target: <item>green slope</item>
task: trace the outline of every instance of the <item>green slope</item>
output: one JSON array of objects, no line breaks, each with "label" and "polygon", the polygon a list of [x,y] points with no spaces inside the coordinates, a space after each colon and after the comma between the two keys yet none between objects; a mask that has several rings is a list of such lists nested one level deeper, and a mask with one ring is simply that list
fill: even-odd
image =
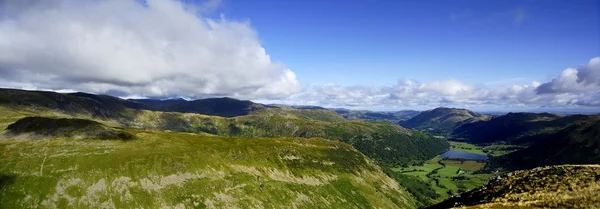
[{"label": "green slope", "polygon": [[191,134],[128,130],[137,138],[129,141],[61,138],[26,140],[8,138],[0,139],[0,208],[214,208],[238,207],[243,208],[276,208],[287,207],[310,208],[415,208],[415,203],[410,196],[366,157],[348,145],[330,140],[295,138],[245,139]]},{"label": "green slope", "polygon": [[542,167],[530,170],[513,172],[496,178],[490,181],[484,186],[466,192],[448,199],[440,203],[429,208],[433,209],[462,208],[466,209],[487,208],[501,209],[518,208],[526,208],[530,209],[545,208],[600,208],[600,198],[597,197],[600,192],[600,165],[563,165],[561,166]]},{"label": "green slope", "polygon": [[484,115],[464,109],[446,108],[437,108],[432,110],[424,111],[410,119],[399,123],[403,127],[420,130],[436,135],[447,135],[453,132],[457,128],[462,125],[478,121],[483,121],[489,119],[489,116]]}]

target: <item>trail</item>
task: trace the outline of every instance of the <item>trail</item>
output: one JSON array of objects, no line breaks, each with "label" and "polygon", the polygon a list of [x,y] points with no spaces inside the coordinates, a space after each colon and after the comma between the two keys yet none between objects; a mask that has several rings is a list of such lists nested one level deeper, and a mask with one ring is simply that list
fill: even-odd
[{"label": "trail", "polygon": [[40,170],[40,177],[44,176],[43,175],[43,170],[45,162],[47,158],[47,150],[44,155],[45,155],[45,156],[41,165]]}]

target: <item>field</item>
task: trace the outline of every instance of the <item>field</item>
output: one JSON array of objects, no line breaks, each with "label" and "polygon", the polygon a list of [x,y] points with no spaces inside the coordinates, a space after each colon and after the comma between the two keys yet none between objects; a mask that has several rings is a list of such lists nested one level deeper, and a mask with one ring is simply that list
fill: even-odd
[{"label": "field", "polygon": [[484,152],[493,157],[495,157],[507,154],[524,148],[525,147],[513,145],[499,144],[493,144],[491,145],[485,146],[483,149]]},{"label": "field", "polygon": [[479,147],[475,145],[463,142],[459,142],[449,141],[451,148],[456,149],[454,150],[460,151],[472,153],[477,154],[487,154],[483,152],[482,148]]},{"label": "field", "polygon": [[469,160],[444,160],[438,157],[437,157],[423,163],[422,165],[405,167],[399,167],[393,168],[390,170],[403,175],[413,176],[418,178],[429,185],[439,196],[433,199],[433,202],[438,202],[460,192],[472,189],[482,185],[491,177],[491,174],[474,174],[473,172],[479,170],[485,166],[484,162],[473,161]]}]

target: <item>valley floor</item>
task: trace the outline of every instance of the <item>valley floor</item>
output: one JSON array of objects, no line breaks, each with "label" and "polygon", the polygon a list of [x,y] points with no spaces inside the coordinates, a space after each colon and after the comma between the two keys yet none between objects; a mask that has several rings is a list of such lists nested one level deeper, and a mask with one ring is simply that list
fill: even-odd
[{"label": "valley floor", "polygon": [[[484,185],[494,174],[490,173],[484,173],[480,171],[485,165],[487,161],[480,161],[457,159],[443,159],[438,156],[436,157],[417,165],[402,167],[396,167],[389,169],[397,174],[415,177],[422,181],[435,191],[435,194],[429,193],[428,197],[433,203],[442,201],[453,195]],[[460,151],[478,154],[485,154],[482,147],[462,142],[451,142],[451,148]],[[411,185],[402,185],[409,188]]]}]

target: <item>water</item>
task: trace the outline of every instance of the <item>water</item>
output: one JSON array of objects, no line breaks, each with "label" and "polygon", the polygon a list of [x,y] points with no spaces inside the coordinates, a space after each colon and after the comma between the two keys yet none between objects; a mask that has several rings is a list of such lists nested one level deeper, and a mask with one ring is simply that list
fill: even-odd
[{"label": "water", "polygon": [[440,156],[441,158],[458,159],[475,160],[479,161],[480,160],[487,160],[488,158],[489,157],[485,154],[478,154],[465,152],[459,151],[452,149],[449,150],[441,155]]}]

